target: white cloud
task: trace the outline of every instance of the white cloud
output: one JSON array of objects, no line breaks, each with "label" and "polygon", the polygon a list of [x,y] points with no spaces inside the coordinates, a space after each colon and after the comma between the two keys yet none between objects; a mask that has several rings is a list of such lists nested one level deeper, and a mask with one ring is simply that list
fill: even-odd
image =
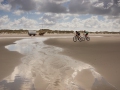
[{"label": "white cloud", "polygon": [[54,22],[54,24],[60,21],[63,22],[61,20],[65,21],[66,20],[70,19],[72,17],[78,17],[80,15],[76,14],[68,14],[70,13],[66,14],[60,14],[54,13],[56,14],[50,13],[46,13],[41,17],[38,19],[41,20],[41,23],[46,23],[45,20],[47,20],[51,22]]},{"label": "white cloud", "polygon": [[51,25],[55,24],[55,22],[53,21],[49,21],[48,19],[44,19],[45,24],[48,25],[46,24]]},{"label": "white cloud", "polygon": [[19,19],[12,21],[9,20],[8,16],[4,16],[0,18],[0,29],[39,29],[39,26],[37,21],[32,19],[30,19],[23,17]]},{"label": "white cloud", "polygon": [[97,16],[92,16],[92,17],[85,20],[84,21],[84,26],[88,28],[98,28],[99,26],[100,21],[98,20]]},{"label": "white cloud", "polygon": [[33,29],[37,26],[38,22],[32,19],[28,19],[28,18],[23,17],[19,19],[14,21],[12,24],[12,26],[19,27],[25,29]]},{"label": "white cloud", "polygon": [[65,17],[65,21],[66,20],[70,19],[70,17]]},{"label": "white cloud", "polygon": [[112,24],[112,27],[119,30],[120,32],[120,19],[116,19],[118,20],[114,20]]},{"label": "white cloud", "polygon": [[9,4],[1,4],[4,0],[0,0],[0,6],[0,10],[6,11],[10,11],[11,9],[11,5]]},{"label": "white cloud", "polygon": [[54,21],[55,24],[50,26],[44,25],[44,28],[57,29],[62,30],[60,29],[67,30],[83,30],[85,29],[89,31],[107,31],[105,30],[112,31],[118,31],[118,30],[120,27],[120,19],[109,19],[109,18],[105,16],[104,19],[101,20],[97,17],[99,16],[91,16],[90,18],[82,19],[79,18],[79,15],[72,16],[72,14],[57,14],[47,13],[42,17],[39,18],[41,19],[39,20],[44,21],[40,23],[43,23],[44,22],[44,24],[51,23],[51,25]]},{"label": "white cloud", "polygon": [[24,11],[22,10],[17,10],[13,12],[13,14],[18,15],[18,16],[24,13]]},{"label": "white cloud", "polygon": [[8,15],[6,15],[1,17],[0,18],[0,25],[2,25],[8,23],[9,21]]},{"label": "white cloud", "polygon": [[35,12],[35,14],[40,15],[42,13],[38,12]]},{"label": "white cloud", "polygon": [[51,27],[52,29],[56,28],[66,30],[85,30],[85,29],[89,31],[118,31],[120,27],[120,19],[113,20],[107,19],[103,20],[99,20],[97,16],[91,16],[93,17],[82,20],[78,18],[73,18],[71,21],[67,22],[60,22],[55,25]]},{"label": "white cloud", "polygon": [[[53,14],[55,15],[48,13],[44,15],[47,15],[43,17],[40,17],[42,21],[42,19],[43,19],[45,26],[44,24],[43,28],[47,28],[55,30],[57,29],[60,30],[80,30],[97,31],[119,31],[120,27],[120,19],[108,19],[108,17],[104,17],[104,19],[100,20],[99,20],[98,16],[92,16],[89,18],[85,19],[81,19],[78,17],[72,17],[71,19],[71,15],[65,15]],[[35,29],[39,30],[41,27],[42,29],[41,25],[38,24],[41,23],[33,19],[25,18],[27,17],[22,17],[16,20],[12,21],[11,22],[9,18],[7,15],[5,16],[0,17],[0,29],[4,28],[13,29]],[[65,17],[66,19],[70,19],[65,21]]]},{"label": "white cloud", "polygon": [[8,27],[9,22],[10,20],[8,16],[9,15],[5,15],[1,17],[0,18],[0,29],[7,29]]}]

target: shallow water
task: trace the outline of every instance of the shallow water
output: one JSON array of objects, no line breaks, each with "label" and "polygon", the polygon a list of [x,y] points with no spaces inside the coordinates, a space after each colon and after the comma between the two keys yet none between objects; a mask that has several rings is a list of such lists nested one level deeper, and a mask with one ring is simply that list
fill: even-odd
[{"label": "shallow water", "polygon": [[[65,55],[60,54],[59,52],[63,51],[63,49],[58,47],[47,45],[44,44],[43,41],[48,39],[49,38],[42,37],[38,38],[34,38],[24,39],[14,42],[17,44],[14,44],[6,46],[4,47],[11,51],[16,51],[20,53],[25,55],[21,60],[21,64],[15,67],[14,72],[12,72],[12,74],[7,77],[0,82],[0,90],[43,90],[43,89],[37,88],[35,86],[35,80],[37,77],[41,77],[46,84],[46,88],[45,86],[44,89],[45,90],[116,90],[116,88],[108,82],[97,72],[96,72],[95,68],[88,64],[80,61],[75,60],[72,58]],[[94,81],[90,86],[86,86],[86,84],[82,81],[79,82],[81,83],[76,82],[76,77],[78,77],[78,73],[80,73],[85,70],[89,70],[91,73],[93,77]],[[85,82],[91,82],[89,80]],[[42,84],[40,84],[40,87],[42,87]]]}]

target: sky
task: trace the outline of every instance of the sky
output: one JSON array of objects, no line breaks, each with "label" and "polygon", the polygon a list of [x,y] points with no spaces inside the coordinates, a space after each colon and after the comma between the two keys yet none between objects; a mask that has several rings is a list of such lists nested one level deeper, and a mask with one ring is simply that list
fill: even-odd
[{"label": "sky", "polygon": [[97,31],[120,31],[120,0],[0,0],[0,29],[10,29],[17,30],[21,29],[34,30],[39,30],[43,28],[47,29],[58,30],[78,30]]}]

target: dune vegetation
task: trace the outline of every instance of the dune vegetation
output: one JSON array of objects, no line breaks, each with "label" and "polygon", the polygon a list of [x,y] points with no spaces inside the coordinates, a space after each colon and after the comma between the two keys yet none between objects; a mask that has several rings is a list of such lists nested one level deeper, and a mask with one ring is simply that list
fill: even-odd
[{"label": "dune vegetation", "polygon": [[[68,30],[70,31],[66,30],[57,30],[43,29],[39,29],[41,30],[36,30],[37,34],[42,34],[40,33],[46,34],[44,33],[51,34],[69,34],[74,33],[74,30]],[[28,32],[28,30],[18,29],[20,30],[13,30],[5,29],[1,29],[0,32],[0,34],[27,34]],[[90,32],[88,33],[95,34],[120,34],[120,32],[115,32],[101,31],[98,31],[94,32]],[[80,30],[77,32],[83,33],[84,30]]]}]

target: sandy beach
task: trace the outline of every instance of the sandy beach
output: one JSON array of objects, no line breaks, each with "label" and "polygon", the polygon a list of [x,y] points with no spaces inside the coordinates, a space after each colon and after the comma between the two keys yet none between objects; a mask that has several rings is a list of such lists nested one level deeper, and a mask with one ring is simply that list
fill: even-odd
[{"label": "sandy beach", "polygon": [[[119,76],[120,76],[119,64],[120,62],[120,57],[119,52],[120,54],[120,47],[119,49],[120,43],[120,35],[90,35],[91,40],[89,41],[78,42],[73,42],[73,38],[72,40],[73,35],[68,35],[65,37],[66,35],[46,35],[41,37],[37,36],[38,37],[32,38],[20,39],[20,37],[29,37],[26,35],[13,35],[14,38],[4,38],[0,39],[0,51],[1,49],[0,55],[1,57],[0,62],[0,80],[4,79],[5,77],[9,77],[4,80],[10,81],[8,80],[13,80],[13,82],[7,82],[1,81],[0,85],[5,86],[10,89],[11,88],[15,89],[23,88],[20,90],[25,90],[25,88],[27,88],[31,90],[64,90],[70,90],[68,89],[77,90],[115,90],[119,90],[120,88],[119,84],[120,82]],[[12,47],[16,50],[14,51],[9,51],[10,47],[9,45],[7,50],[5,47],[7,45],[13,44],[13,42],[19,40],[16,44],[12,45]],[[95,76],[98,74],[93,75],[94,71],[99,72],[98,76]],[[103,77],[98,78],[99,74]],[[9,37],[9,35],[7,35],[3,37]],[[21,59],[22,57],[22,62],[20,61]]]},{"label": "sandy beach", "polygon": [[[62,38],[54,39],[50,39],[46,41],[45,40],[45,44],[52,45],[63,48],[64,50],[64,51],[60,53],[63,54],[70,56],[70,57],[80,61],[82,61],[91,65],[94,67],[95,67],[96,71],[100,73],[105,79],[106,80],[113,85],[119,90],[120,88],[119,84],[120,82],[120,78],[119,80],[120,74],[120,69],[119,71],[120,61],[120,35],[102,35],[105,37],[91,37],[91,39],[88,43],[87,41],[81,42],[74,42],[73,43],[72,38]],[[114,90],[112,89],[103,89],[106,90]],[[101,88],[97,89],[99,90],[104,90]],[[90,76],[91,78],[91,74],[90,74],[86,76]],[[96,89],[92,89],[95,90],[97,90]],[[92,83],[92,78],[91,81]]]},{"label": "sandy beach", "polygon": [[17,52],[13,51],[12,52],[6,49],[5,46],[8,45],[12,44],[16,41],[20,39],[14,39],[16,38],[12,39],[10,39],[6,38],[8,39],[3,38],[1,39],[0,40],[0,80],[1,80],[6,77],[12,73],[15,67],[16,66],[21,63],[20,58],[24,56],[23,55]]}]

